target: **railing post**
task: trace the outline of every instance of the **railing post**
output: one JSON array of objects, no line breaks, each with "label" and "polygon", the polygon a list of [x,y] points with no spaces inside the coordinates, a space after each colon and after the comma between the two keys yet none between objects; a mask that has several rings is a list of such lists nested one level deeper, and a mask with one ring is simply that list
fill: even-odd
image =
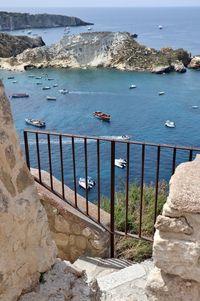
[{"label": "railing post", "polygon": [[115,252],[115,237],[114,233],[115,229],[115,163],[115,143],[113,140],[111,143],[111,169],[110,194],[110,257],[113,258],[114,258]]},{"label": "railing post", "polygon": [[26,131],[24,131],[24,138],[25,152],[26,161],[28,169],[30,170],[30,161],[29,152],[28,139],[28,135]]}]

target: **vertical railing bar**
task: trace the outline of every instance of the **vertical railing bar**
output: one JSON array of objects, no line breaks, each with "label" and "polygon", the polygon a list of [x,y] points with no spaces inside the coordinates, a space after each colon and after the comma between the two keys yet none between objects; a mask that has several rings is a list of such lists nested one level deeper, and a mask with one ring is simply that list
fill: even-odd
[{"label": "vertical railing bar", "polygon": [[176,147],[174,147],[173,150],[173,156],[172,169],[172,176],[174,174],[176,166]]},{"label": "vertical railing bar", "polygon": [[51,190],[53,190],[53,186],[52,171],[52,166],[51,151],[51,144],[50,139],[50,135],[48,132],[47,136],[48,144],[48,149],[49,165],[50,181]]},{"label": "vertical railing bar", "polygon": [[36,131],[36,142],[37,156],[38,168],[39,180],[40,184],[42,182],[41,177],[41,172],[40,157],[39,142],[38,134]]},{"label": "vertical railing bar", "polygon": [[159,184],[159,180],[160,164],[160,144],[157,148],[157,154],[156,169],[156,180],[155,195],[155,200],[154,215],[154,224],[155,224],[157,216],[157,208],[158,198]]},{"label": "vertical railing bar", "polygon": [[97,189],[98,206],[98,223],[100,223],[100,218],[101,220],[100,213],[100,204],[101,206],[100,201],[101,201],[100,198],[100,142],[98,138],[97,143],[97,187],[98,191]]},{"label": "vertical railing bar", "polygon": [[143,206],[143,198],[144,182],[144,168],[145,152],[145,144],[143,144],[142,147],[142,154],[141,171],[141,175],[140,192],[140,208],[139,225],[139,237],[141,237],[142,231],[142,222]]},{"label": "vertical railing bar", "polygon": [[87,215],[89,214],[88,210],[89,212],[88,207],[88,169],[87,154],[87,138],[84,138],[84,148],[85,164],[85,179],[86,187],[85,191],[86,205],[86,213]]},{"label": "vertical railing bar", "polygon": [[26,161],[28,169],[30,170],[30,160],[29,151],[28,138],[28,134],[25,130],[24,133],[24,138],[25,152]]},{"label": "vertical railing bar", "polygon": [[74,186],[74,192],[75,206],[77,209],[77,194],[76,179],[76,168],[75,153],[75,148],[74,141],[74,137],[72,137],[72,156],[73,166],[73,170]]},{"label": "vertical railing bar", "polygon": [[62,198],[65,199],[65,195],[64,182],[64,175],[63,160],[63,155],[62,140],[62,135],[59,135],[59,139],[60,153],[60,159],[61,171],[61,175],[62,191]]},{"label": "vertical railing bar", "polygon": [[192,161],[193,155],[193,151],[194,150],[190,149],[189,154],[189,161]]},{"label": "vertical railing bar", "polygon": [[115,141],[112,141],[111,144],[111,172],[110,191],[110,232],[111,230],[110,237],[110,257],[113,258],[114,258],[115,252],[115,230],[115,163]]},{"label": "vertical railing bar", "polygon": [[129,200],[129,170],[130,154],[130,145],[131,144],[127,143],[127,156],[126,158],[127,162],[126,169],[127,167],[126,172],[126,201],[125,218],[125,233],[127,236],[128,230],[128,216]]}]

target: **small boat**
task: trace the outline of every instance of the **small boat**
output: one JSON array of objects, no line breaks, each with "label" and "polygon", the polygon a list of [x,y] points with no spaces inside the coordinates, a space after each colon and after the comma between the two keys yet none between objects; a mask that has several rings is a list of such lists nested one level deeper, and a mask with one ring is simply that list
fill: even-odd
[{"label": "small boat", "polygon": [[160,96],[166,94],[164,93],[166,92],[162,91],[157,94]]},{"label": "small boat", "polygon": [[90,27],[88,27],[88,31],[91,31],[93,29]]},{"label": "small boat", "polygon": [[29,96],[29,94],[25,93],[15,93],[14,95],[13,93],[11,97],[14,98],[28,98]]},{"label": "small boat", "polygon": [[42,85],[42,82],[37,82],[36,85]]},{"label": "small boat", "polygon": [[58,87],[58,84],[53,84],[53,87]]},{"label": "small boat", "polygon": [[161,30],[164,28],[162,27],[164,26],[160,25],[157,27]]},{"label": "small boat", "polygon": [[124,168],[126,167],[127,163],[128,162],[124,159],[120,159],[122,158],[118,159],[115,159],[115,166],[116,166],[123,169]]},{"label": "small boat", "polygon": [[176,126],[174,121],[167,120],[165,123],[165,126],[171,128],[175,128],[175,126]]},{"label": "small boat", "polygon": [[33,32],[31,30],[26,33],[29,35]]},{"label": "small boat", "polygon": [[7,79],[12,80],[10,79],[14,79],[14,76],[9,76]]},{"label": "small boat", "polygon": [[118,139],[119,140],[130,140],[130,136],[126,135],[121,135],[123,136],[119,136]]},{"label": "small boat", "polygon": [[48,86],[47,86],[46,86],[41,89],[43,90],[48,90],[52,88]]},{"label": "small boat", "polygon": [[14,84],[19,82],[15,80],[16,81],[12,81],[13,84],[14,82]]},{"label": "small boat", "polygon": [[70,92],[66,89],[62,89],[58,91],[60,92],[60,93],[65,95],[66,94]]},{"label": "small boat", "polygon": [[132,84],[129,86],[129,89],[134,89],[138,86]]},{"label": "small boat", "polygon": [[[93,188],[96,184],[96,183],[92,178],[88,176],[87,179],[87,189],[89,190]],[[84,178],[79,178],[79,186],[84,189],[86,190],[86,179]]]},{"label": "small boat", "polygon": [[48,78],[48,82],[49,81],[55,80],[52,78]]},{"label": "small boat", "polygon": [[50,101],[56,101],[56,97],[51,96],[47,96],[46,99]]},{"label": "small boat", "polygon": [[35,78],[38,80],[39,79],[43,79],[41,78],[43,77],[39,76]]},{"label": "small boat", "polygon": [[97,111],[93,113],[93,117],[94,115],[95,117],[104,121],[110,121],[111,117],[111,115],[100,111]]},{"label": "small boat", "polygon": [[198,109],[200,107],[196,105],[193,105],[192,108],[194,109]]},{"label": "small boat", "polygon": [[35,75],[28,75],[29,78],[35,78]]},{"label": "small boat", "polygon": [[46,126],[46,123],[44,121],[28,118],[26,118],[25,121],[27,124],[37,127],[40,127],[41,128]]}]

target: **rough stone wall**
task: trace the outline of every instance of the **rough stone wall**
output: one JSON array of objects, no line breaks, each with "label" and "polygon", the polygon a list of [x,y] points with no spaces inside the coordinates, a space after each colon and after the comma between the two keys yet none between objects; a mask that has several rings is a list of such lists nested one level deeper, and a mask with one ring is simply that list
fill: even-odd
[{"label": "rough stone wall", "polygon": [[30,290],[39,280],[40,274],[48,270],[55,261],[56,253],[56,247],[50,236],[48,222],[45,210],[39,200],[33,179],[27,168],[22,154],[20,150],[20,146],[13,123],[9,102],[4,92],[4,86],[0,80],[0,301],[16,301],[21,293]]},{"label": "rough stone wall", "polygon": [[[49,191],[40,185],[37,185],[39,195],[42,203],[47,212],[48,220],[52,236],[57,245],[59,258],[73,262],[82,255],[85,255],[99,257],[105,257],[109,256],[109,240],[110,236],[108,232],[101,227],[97,225],[80,212],[61,200]],[[58,191],[62,184],[58,180],[54,178],[54,188]],[[45,183],[45,179],[49,178],[49,173],[42,171],[42,178]],[[89,212],[91,213],[90,209],[97,210],[97,207],[93,204],[89,204]],[[68,197],[70,197],[70,189],[66,187],[68,193]],[[109,221],[109,215],[104,212],[104,213]],[[78,202],[82,197],[78,196]],[[103,211],[101,215],[103,221]],[[96,208],[90,208],[95,206]]]},{"label": "rough stone wall", "polygon": [[155,227],[156,231],[154,239],[153,252],[155,267],[148,279],[146,290],[148,297],[150,301],[200,301],[200,210],[200,155],[197,155],[196,159],[192,162],[182,164],[178,166],[175,173],[171,179],[170,184],[170,191],[169,196],[165,205],[161,216],[158,216]]}]

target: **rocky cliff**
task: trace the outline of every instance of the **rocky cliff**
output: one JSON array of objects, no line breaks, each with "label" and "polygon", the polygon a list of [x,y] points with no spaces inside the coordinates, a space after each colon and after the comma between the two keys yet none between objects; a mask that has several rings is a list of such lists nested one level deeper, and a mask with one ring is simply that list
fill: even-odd
[{"label": "rocky cliff", "polygon": [[18,13],[2,12],[4,11],[0,12],[0,30],[15,30],[19,29],[36,28],[51,28],[56,27],[75,26],[92,25],[92,23],[85,22],[80,19],[76,17],[71,17],[62,15],[46,14],[38,14]]},{"label": "rocky cliff", "polygon": [[4,33],[0,33],[0,57],[6,58],[7,57],[15,56],[21,53],[25,50],[29,48],[34,48],[45,45],[42,39],[43,38],[38,37],[36,38],[32,38],[25,36],[12,36]]},{"label": "rocky cliff", "polygon": [[64,36],[60,42],[48,47],[46,46],[31,50],[27,50],[14,58],[6,59],[0,59],[0,68],[24,70],[30,67],[43,68],[49,67],[66,68],[107,67],[133,71],[153,71],[157,73],[169,72],[173,70],[180,72],[186,71],[184,65],[187,65],[190,61],[190,57],[188,53],[182,49],[174,50],[170,48],[161,49],[160,51],[150,48],[148,48],[136,42],[130,34],[125,32],[93,32],[89,33],[84,33],[77,35]]}]

